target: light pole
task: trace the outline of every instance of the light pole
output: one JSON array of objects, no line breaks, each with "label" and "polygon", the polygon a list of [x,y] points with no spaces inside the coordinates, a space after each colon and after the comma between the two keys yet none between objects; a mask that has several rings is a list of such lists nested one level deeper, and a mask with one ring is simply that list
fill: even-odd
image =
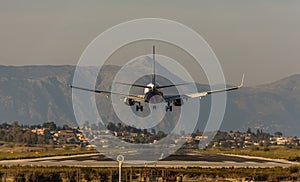
[{"label": "light pole", "polygon": [[119,182],[121,182],[121,175],[122,165],[124,160],[124,156],[123,155],[119,155],[118,154],[117,159],[119,166]]}]

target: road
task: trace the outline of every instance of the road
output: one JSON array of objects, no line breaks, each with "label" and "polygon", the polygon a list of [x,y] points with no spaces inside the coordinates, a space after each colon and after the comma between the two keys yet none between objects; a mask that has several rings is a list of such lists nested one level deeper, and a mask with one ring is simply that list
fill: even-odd
[{"label": "road", "polygon": [[[251,167],[255,168],[278,167],[288,167],[294,165],[300,165],[300,163],[294,162],[278,159],[270,159],[258,157],[239,156],[233,155],[225,155],[217,154],[219,155],[205,154],[190,154],[188,155],[173,155],[161,161],[152,162],[148,161],[147,162],[141,161],[124,161],[124,167],[187,167],[219,168],[226,167]],[[87,167],[116,167],[118,166],[117,162],[105,157],[105,156],[98,154],[83,154],[85,155],[64,156],[50,157],[31,159],[10,160],[6,160],[0,161],[0,165],[13,166],[17,165],[26,166],[64,166]]]}]

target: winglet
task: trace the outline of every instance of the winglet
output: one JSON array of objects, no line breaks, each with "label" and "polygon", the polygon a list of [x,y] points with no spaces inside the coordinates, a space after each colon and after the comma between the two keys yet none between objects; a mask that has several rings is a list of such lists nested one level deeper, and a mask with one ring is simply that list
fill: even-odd
[{"label": "winglet", "polygon": [[238,88],[239,88],[243,87],[244,81],[244,73],[242,79],[240,86],[239,84]]}]

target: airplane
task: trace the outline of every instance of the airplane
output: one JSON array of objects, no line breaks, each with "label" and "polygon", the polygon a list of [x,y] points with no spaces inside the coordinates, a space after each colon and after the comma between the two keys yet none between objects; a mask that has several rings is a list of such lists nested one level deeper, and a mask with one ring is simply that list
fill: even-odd
[{"label": "airplane", "polygon": [[[239,88],[243,87],[244,75],[243,75],[241,83],[239,86],[237,86],[221,89],[195,93],[190,94],[178,95],[164,95],[162,89],[170,87],[174,87],[189,84],[189,83],[165,85],[161,86],[157,84],[156,80],[155,65],[155,46],[153,46],[153,69],[152,82],[146,85],[133,84],[117,82],[117,84],[128,85],[128,86],[144,88],[144,95],[140,95],[126,94],[111,92],[110,91],[96,90],[85,88],[71,85],[67,85],[74,89],[78,89],[91,92],[106,94],[115,94],[119,95],[124,96],[124,103],[129,106],[133,106],[136,105],[136,111],[143,111],[143,107],[142,102],[147,103],[156,104],[164,102],[166,103],[165,110],[172,112],[173,108],[172,105],[177,106],[181,106],[184,104],[183,100],[185,100],[197,98],[201,98],[211,94],[222,92],[230,91],[239,89]],[[154,110],[157,107],[153,106]]]}]

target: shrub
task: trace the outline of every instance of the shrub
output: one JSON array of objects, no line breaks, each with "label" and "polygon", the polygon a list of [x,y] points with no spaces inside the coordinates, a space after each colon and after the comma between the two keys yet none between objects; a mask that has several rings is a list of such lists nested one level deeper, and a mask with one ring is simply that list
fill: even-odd
[{"label": "shrub", "polygon": [[291,156],[287,158],[289,159],[287,160],[292,161],[300,161],[300,157],[298,156]]},{"label": "shrub", "polygon": [[289,172],[292,173],[296,173],[300,170],[299,169],[297,166],[293,166],[289,168]]}]

